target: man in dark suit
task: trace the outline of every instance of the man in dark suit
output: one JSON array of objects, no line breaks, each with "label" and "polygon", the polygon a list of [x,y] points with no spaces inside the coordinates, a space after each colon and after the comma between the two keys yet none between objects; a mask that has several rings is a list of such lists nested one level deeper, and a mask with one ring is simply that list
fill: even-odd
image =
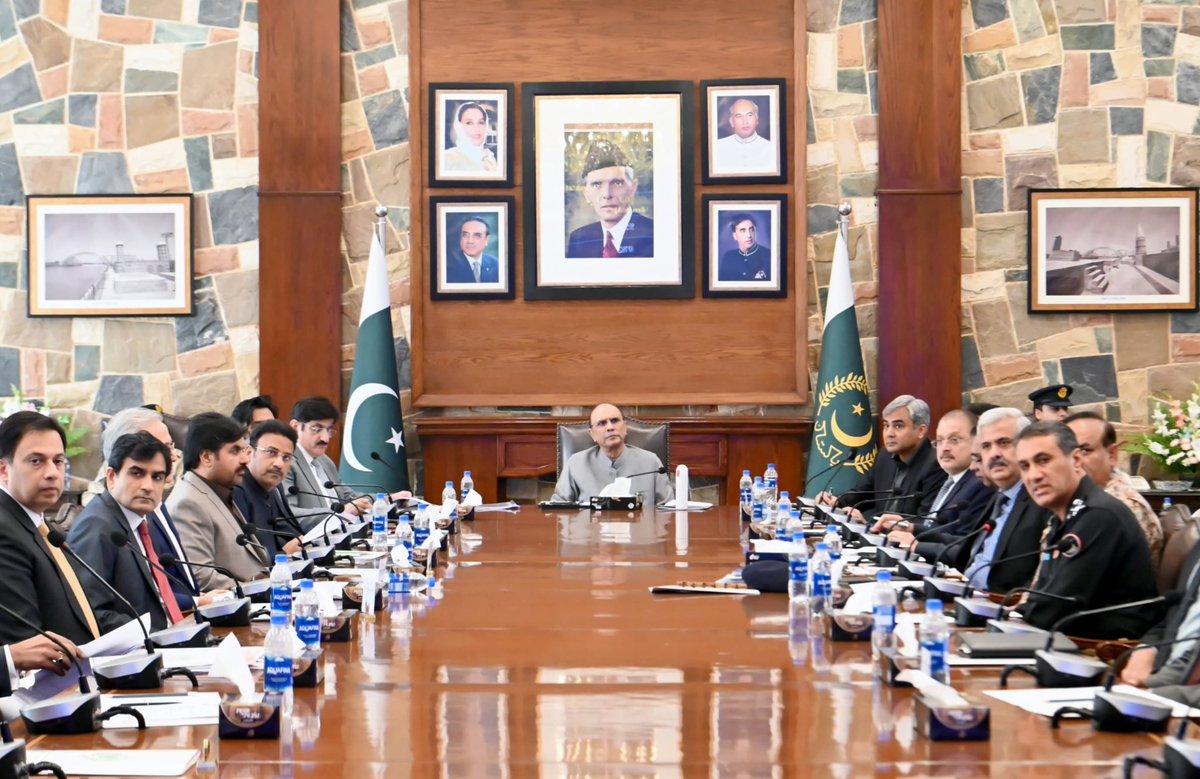
[{"label": "man in dark suit", "polygon": [[[250,435],[251,459],[241,483],[234,487],[234,501],[250,525],[267,532],[257,534],[258,539],[268,551],[271,558],[280,553],[289,555],[300,551],[300,528],[294,519],[279,521],[280,517],[291,518],[291,514],[280,488],[293,464],[297,436],[294,430],[282,422],[271,420],[256,427]],[[289,533],[290,539],[274,535],[275,532]]]},{"label": "man in dark suit", "polygon": [[83,658],[85,654],[68,639],[51,632],[49,635],[58,640],[70,652],[65,656],[62,648],[48,637],[39,634],[23,641],[0,647],[0,698],[9,697],[17,689],[19,682],[19,672],[42,669],[51,671],[61,676],[70,668],[76,658]]},{"label": "man in dark suit", "polygon": [[770,249],[762,245],[757,239],[758,229],[754,214],[747,212],[734,213],[728,223],[730,232],[737,246],[723,253],[720,260],[717,277],[719,281],[771,281],[771,262]]},{"label": "man in dark suit", "polygon": [[1015,445],[1018,433],[1030,424],[1025,415],[1016,408],[994,408],[980,415],[977,434],[984,466],[998,493],[990,515],[981,517],[976,529],[990,523],[992,530],[976,535],[969,535],[947,551],[946,560],[966,575],[973,587],[1001,593],[1028,585],[1037,569],[1041,537],[1047,521],[1047,512],[1031,499],[1022,481],[1016,459]]},{"label": "man in dark suit", "polygon": [[[152,630],[161,630],[182,620],[182,611],[165,573],[147,562],[144,555],[157,564],[157,555],[150,532],[149,517],[160,503],[171,460],[169,448],[148,433],[140,432],[119,437],[111,448],[106,477],[107,491],[91,501],[74,523],[69,536],[71,548],[127,599],[139,614],[150,613]],[[86,574],[85,583],[103,629],[111,630],[133,619],[134,615],[105,588]],[[112,540],[113,534],[126,535],[129,546],[120,549]]]},{"label": "man in dark suit", "polygon": [[[1158,594],[1154,567],[1146,537],[1128,507],[1095,484],[1083,469],[1083,456],[1073,430],[1059,422],[1038,422],[1024,429],[1017,437],[1016,454],[1024,483],[1033,500],[1052,515],[1045,545],[1061,545],[1043,562],[1030,596],[1021,609],[1026,623],[1049,630],[1057,621],[1073,613],[1154,598]],[[1066,631],[1072,635],[1107,640],[1140,636],[1157,621],[1161,613],[1159,608],[1145,607],[1117,610],[1074,621]]]},{"label": "man in dark suit", "polygon": [[870,471],[854,488],[838,497],[824,491],[817,496],[817,502],[851,508],[851,515],[871,517],[885,513],[912,514],[929,512],[946,478],[946,473],[938,464],[935,452],[926,436],[930,420],[930,411],[927,403],[910,395],[900,395],[883,409],[882,435],[885,452],[879,453]]},{"label": "man in dark suit", "polygon": [[582,171],[584,199],[594,208],[599,221],[576,229],[568,237],[567,258],[646,258],[654,256],[653,220],[631,210],[638,188],[638,180],[623,151],[611,142],[597,141],[589,148]]},{"label": "man in dark suit", "polygon": [[[1180,569],[1174,588],[1184,594],[1182,600],[1169,608],[1161,620],[1140,637],[1141,646],[1131,655],[1121,674],[1121,680],[1129,684],[1153,688],[1181,686],[1192,679],[1200,663],[1200,640],[1178,640],[1200,635],[1200,544],[1194,544]],[[1161,648],[1151,645],[1171,641],[1178,642]]]},{"label": "man in dark suit", "polygon": [[[66,436],[61,427],[51,418],[33,411],[21,411],[8,416],[0,425],[0,602],[40,629],[52,631],[78,644],[89,642],[100,635],[98,623],[74,568],[62,551],[51,546],[46,539],[46,528],[42,514],[58,503],[64,485]],[[0,611],[0,644],[10,644],[29,637],[37,632]]]},{"label": "man in dark suit", "polygon": [[490,238],[490,231],[486,222],[480,217],[470,217],[461,224],[458,250],[452,250],[447,253],[446,268],[446,283],[497,283],[499,279],[499,263],[496,257],[486,253]]}]

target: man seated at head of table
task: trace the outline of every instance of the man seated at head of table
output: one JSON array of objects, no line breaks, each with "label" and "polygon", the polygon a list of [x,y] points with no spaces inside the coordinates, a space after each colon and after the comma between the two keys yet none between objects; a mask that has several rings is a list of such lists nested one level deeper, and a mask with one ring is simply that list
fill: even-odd
[{"label": "man seated at head of table", "polygon": [[944,415],[938,422],[934,447],[938,465],[947,475],[927,513],[919,517],[906,518],[896,514],[886,513],[879,515],[871,529],[875,533],[889,531],[889,542],[902,547],[911,547],[917,534],[927,538],[936,527],[956,537],[960,537],[968,531],[961,529],[972,519],[979,516],[990,499],[993,491],[981,483],[969,468],[974,437],[976,417],[963,409],[954,409]]},{"label": "man seated at head of table", "polygon": [[[1018,434],[1030,424],[1024,413],[1014,408],[999,407],[983,412],[977,423],[977,438],[982,467],[997,493],[989,511],[978,519],[966,536],[939,552],[942,561],[963,572],[974,589],[1003,593],[1028,584],[1037,569],[1041,537],[1047,521],[1047,512],[1032,500],[1022,481],[1016,458],[1015,444]],[[980,530],[990,524],[991,530]]]},{"label": "man seated at head of table", "polygon": [[854,488],[838,496],[823,491],[815,499],[824,505],[850,508],[850,516],[873,518],[886,513],[901,514],[928,514],[946,478],[946,472],[938,465],[937,456],[926,435],[930,421],[930,409],[926,402],[911,395],[901,395],[890,402],[883,410],[882,438],[885,452],[879,453],[870,471]]},{"label": "man seated at head of table", "polygon": [[[1154,598],[1157,594],[1157,582],[1146,537],[1128,507],[1096,485],[1084,471],[1083,456],[1074,433],[1066,424],[1041,421],[1023,429],[1017,437],[1016,454],[1024,485],[1035,503],[1052,513],[1044,547],[1057,546],[1043,561],[1033,588],[1021,610],[1028,624],[1048,630],[1060,619],[1075,612]],[[1064,629],[1068,634],[1097,639],[1114,639],[1140,636],[1159,619],[1161,608],[1141,607],[1120,610],[1079,619]]]},{"label": "man seated at head of table", "polygon": [[639,475],[632,479],[631,492],[642,495],[644,502],[654,505],[674,497],[673,485],[667,475],[653,472],[664,465],[656,454],[625,443],[628,431],[623,412],[615,405],[603,403],[593,409],[589,417],[590,436],[597,446],[573,454],[564,465],[551,500],[565,502],[585,502],[597,495],[618,477]]}]

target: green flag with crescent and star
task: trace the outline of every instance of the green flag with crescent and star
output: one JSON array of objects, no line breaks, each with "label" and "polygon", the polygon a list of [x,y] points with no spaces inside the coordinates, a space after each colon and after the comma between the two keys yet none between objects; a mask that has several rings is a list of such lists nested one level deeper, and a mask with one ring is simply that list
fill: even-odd
[{"label": "green flag with crescent and star", "polygon": [[391,305],[385,251],[376,233],[372,241],[364,287],[351,392],[345,415],[343,447],[339,477],[344,483],[358,485],[376,485],[387,488],[388,493],[410,489],[402,410],[398,389],[399,384],[391,315]]},{"label": "green flag with crescent and star", "polygon": [[855,311],[848,253],[844,237],[838,232],[827,299],[818,378],[814,393],[813,434],[807,465],[805,496],[812,498],[822,490],[837,495],[851,489],[873,465],[876,455],[874,418],[871,410]]}]

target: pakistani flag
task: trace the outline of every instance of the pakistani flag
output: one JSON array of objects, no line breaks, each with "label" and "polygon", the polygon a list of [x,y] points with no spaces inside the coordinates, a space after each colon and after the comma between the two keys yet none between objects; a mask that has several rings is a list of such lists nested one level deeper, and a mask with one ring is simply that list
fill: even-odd
[{"label": "pakistani flag", "polygon": [[386,255],[377,233],[372,241],[364,288],[351,393],[345,414],[343,447],[339,477],[346,484],[383,486],[390,492],[410,489],[402,412],[398,391],[398,373],[394,346]]},{"label": "pakistani flag", "polygon": [[815,397],[813,436],[808,459],[805,493],[810,498],[823,491],[840,494],[852,488],[873,465],[876,454],[874,419],[871,411],[855,312],[848,253],[844,237],[838,232],[827,299],[821,354]]}]

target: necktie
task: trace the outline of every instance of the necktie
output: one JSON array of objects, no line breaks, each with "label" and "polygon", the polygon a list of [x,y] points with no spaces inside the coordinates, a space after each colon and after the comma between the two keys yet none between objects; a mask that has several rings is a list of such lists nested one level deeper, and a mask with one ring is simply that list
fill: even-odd
[{"label": "necktie", "polygon": [[480,262],[476,261],[471,261],[471,265],[474,277],[476,283],[480,282],[481,278],[481,269]]},{"label": "necktie", "polygon": [[617,258],[619,254],[613,242],[611,233],[605,231],[605,241],[602,253],[602,258]]},{"label": "necktie", "polygon": [[936,516],[937,513],[941,508],[954,486],[955,481],[947,478],[938,492],[932,505],[930,512],[932,516]]},{"label": "necktie", "polygon": [[39,532],[52,558],[55,562],[77,601],[82,611],[89,628],[94,638],[99,638],[100,632],[93,611],[76,574],[61,550],[48,542],[48,528],[45,522],[38,526]]},{"label": "necktie", "polygon": [[138,526],[138,533],[150,564],[150,569],[157,586],[169,620],[172,625],[176,624],[182,620],[183,616],[175,596],[166,575],[160,566],[158,558],[151,539],[148,524],[148,519],[144,519]]},{"label": "necktie", "polygon": [[993,523],[993,530],[981,534],[976,540],[972,552],[971,557],[972,561],[982,550],[987,540],[996,530],[994,523],[1002,515],[1009,500],[1008,496],[1003,494],[999,494],[990,518]]}]

